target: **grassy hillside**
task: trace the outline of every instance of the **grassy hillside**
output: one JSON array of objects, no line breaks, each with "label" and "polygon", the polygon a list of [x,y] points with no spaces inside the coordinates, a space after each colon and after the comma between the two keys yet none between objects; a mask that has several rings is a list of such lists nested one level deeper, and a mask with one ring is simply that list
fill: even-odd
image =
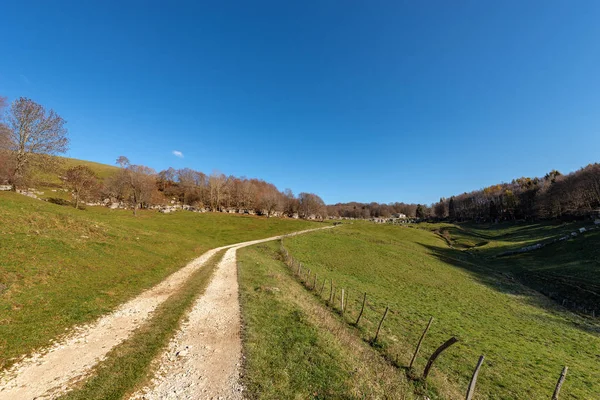
[{"label": "grassy hillside", "polygon": [[63,157],[56,157],[59,161],[59,168],[57,172],[48,173],[36,172],[35,177],[41,187],[50,187],[63,186],[60,177],[61,173],[67,169],[79,165],[83,165],[89,167],[101,179],[105,179],[118,171],[118,167],[94,162],[82,160]]},{"label": "grassy hillside", "polygon": [[[600,349],[600,326],[595,322],[576,316],[510,277],[492,272],[482,259],[448,247],[446,240],[430,231],[416,228],[355,223],[330,231],[286,239],[286,246],[294,256],[322,278],[333,279],[335,287],[350,290],[350,306],[344,318],[350,323],[356,319],[363,292],[368,293],[368,304],[357,334],[366,340],[371,339],[386,305],[391,310],[383,326],[379,350],[401,367],[408,365],[417,342],[430,316],[436,317],[416,363],[415,373],[421,373],[428,357],[437,346],[455,334],[461,341],[440,357],[431,376],[430,395],[434,398],[463,398],[468,381],[479,356],[484,353],[486,360],[479,377],[476,399],[550,398],[563,365],[569,366],[569,374],[561,395],[562,399],[593,398],[600,390],[600,384],[597,378]],[[323,299],[330,297],[326,288]],[[577,253],[571,253],[572,259],[577,259]]]},{"label": "grassy hillside", "polygon": [[244,324],[244,351],[246,363],[243,374],[247,398],[274,399],[341,399],[368,398],[413,399],[413,389],[402,372],[388,364],[354,334],[352,330],[294,281],[286,266],[280,260],[279,243],[272,242],[242,249],[238,253],[239,276]]},{"label": "grassy hillside", "polygon": [[221,245],[270,236],[307,228],[316,224],[304,221],[275,219],[212,213],[201,214],[182,212],[167,215],[149,211],[141,211],[136,219],[130,211],[91,207],[84,211],[31,199],[14,193],[0,192],[0,321],[0,368],[10,364],[9,360],[46,344],[70,326],[92,320],[159,281],[208,249]]},{"label": "grassy hillside", "polygon": [[[426,229],[432,229],[440,233],[457,249],[461,249],[465,253],[480,260],[472,271],[479,273],[502,273],[550,297],[559,303],[584,314],[600,314],[600,247],[600,230],[590,231],[569,240],[549,245],[539,250],[502,257],[495,257],[503,252],[538,243],[544,243],[576,231],[581,227],[591,227],[593,223],[589,220],[575,223],[555,223],[549,222],[539,223],[460,225],[442,224],[426,225]],[[445,253],[452,252],[446,248]],[[481,264],[486,267],[482,271]]]}]

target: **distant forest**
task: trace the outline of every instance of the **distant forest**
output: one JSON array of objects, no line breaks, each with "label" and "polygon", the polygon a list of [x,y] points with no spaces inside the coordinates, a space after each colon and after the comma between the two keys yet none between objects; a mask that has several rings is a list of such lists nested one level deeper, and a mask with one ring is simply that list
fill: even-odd
[{"label": "distant forest", "polygon": [[357,218],[387,218],[396,213],[402,213],[411,218],[459,221],[475,221],[479,222],[507,220],[564,219],[579,219],[600,213],[600,164],[594,163],[566,175],[554,170],[542,177],[530,178],[524,177],[515,179],[509,183],[502,183],[471,192],[440,199],[440,201],[431,205],[396,203],[391,204],[365,203],[343,203],[327,206],[328,214],[333,216]]},{"label": "distant forest", "polygon": [[[329,217],[356,218],[387,218],[401,213],[410,218],[461,221],[483,221],[549,219],[579,219],[598,213],[600,208],[600,164],[594,163],[566,175],[554,170],[540,178],[522,178],[442,199],[433,205],[394,203],[390,204],[368,203],[341,203],[327,206],[317,194],[304,192],[296,196],[288,189],[281,192],[272,184],[259,179],[229,176],[216,172],[209,175],[187,168],[175,170],[171,168],[157,173],[149,167],[131,164],[126,157],[121,156],[117,161],[121,168],[102,182],[88,166],[80,165],[60,172],[64,185],[72,192],[75,208],[80,202],[113,204],[134,209],[167,206],[176,202],[180,205],[205,210],[250,213],[318,219]],[[6,113],[7,99],[0,96],[0,184],[8,184],[12,190],[30,187],[34,170],[59,170],[58,158],[52,156],[66,152],[69,141],[64,119],[54,112],[27,98],[20,98],[14,101]]]}]

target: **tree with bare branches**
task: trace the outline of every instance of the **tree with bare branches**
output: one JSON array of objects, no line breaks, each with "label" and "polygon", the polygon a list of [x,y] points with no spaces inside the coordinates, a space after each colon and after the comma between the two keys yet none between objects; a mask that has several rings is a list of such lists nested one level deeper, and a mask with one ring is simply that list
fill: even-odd
[{"label": "tree with bare branches", "polygon": [[134,215],[137,215],[138,208],[152,203],[157,191],[157,176],[155,171],[151,168],[146,166],[130,164],[128,159],[121,155],[116,162],[122,167],[118,172],[107,180],[105,190],[108,195],[130,204],[133,209]]},{"label": "tree with bare branches", "polygon": [[94,195],[98,191],[99,183],[97,176],[89,167],[82,165],[78,165],[67,170],[63,176],[63,180],[65,184],[72,192],[75,197],[75,208],[79,208],[79,203],[81,199],[88,199]]},{"label": "tree with bare branches", "polygon": [[52,109],[48,111],[41,105],[27,98],[21,97],[13,102],[7,117],[8,137],[8,148],[14,158],[13,169],[9,182],[14,190],[23,183],[29,166],[33,162],[38,163],[40,167],[50,167],[53,160],[51,156],[66,152],[68,147],[67,129],[65,127],[66,121]]}]

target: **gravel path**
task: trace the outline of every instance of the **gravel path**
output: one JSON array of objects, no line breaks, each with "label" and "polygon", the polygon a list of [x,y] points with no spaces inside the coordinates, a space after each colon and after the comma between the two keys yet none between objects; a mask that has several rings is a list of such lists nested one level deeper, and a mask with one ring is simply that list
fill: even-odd
[{"label": "gravel path", "polygon": [[195,303],[185,322],[171,340],[169,346],[160,358],[157,373],[149,385],[133,395],[131,399],[153,400],[158,399],[218,399],[237,400],[243,398],[243,388],[239,383],[242,352],[241,337],[241,321],[236,253],[239,248],[268,241],[273,239],[265,239],[237,245],[227,251],[218,266],[212,280],[204,293]]},{"label": "gravel path", "polygon": [[[65,392],[74,383],[84,378],[95,365],[104,358],[111,349],[125,340],[142,324],[150,318],[153,311],[172,294],[180,288],[193,272],[199,268],[218,251],[229,248],[219,267],[213,282],[224,280],[234,287],[221,289],[220,295],[233,298],[232,303],[226,302],[229,308],[218,313],[220,317],[211,319],[219,322],[216,326],[218,331],[228,332],[224,342],[205,342],[215,353],[224,346],[239,358],[241,346],[239,342],[239,311],[237,281],[235,267],[235,249],[241,247],[277,239],[283,236],[277,237],[240,243],[212,249],[168,277],[162,282],[121,306],[113,312],[90,324],[77,327],[68,336],[46,349],[40,351],[14,365],[0,376],[0,400],[8,399],[52,399]],[[199,301],[190,315],[190,320],[201,317],[202,311],[197,308],[206,306]],[[190,344],[197,349],[204,345],[203,338],[199,337]],[[184,353],[180,353],[178,359],[185,360]],[[210,301],[222,300],[211,296]],[[291,235],[308,232],[312,229],[295,233]],[[212,316],[218,308],[212,307]],[[236,338],[232,341],[228,341],[231,335]],[[215,362],[214,369],[221,365]],[[204,385],[208,390],[212,385]],[[219,293],[210,292],[218,297]],[[212,282],[209,288],[214,286]]]}]

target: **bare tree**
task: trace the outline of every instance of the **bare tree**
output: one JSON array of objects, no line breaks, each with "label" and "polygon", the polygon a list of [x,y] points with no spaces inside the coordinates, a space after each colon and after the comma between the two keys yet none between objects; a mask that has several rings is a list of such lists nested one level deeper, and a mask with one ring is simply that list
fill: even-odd
[{"label": "bare tree", "polygon": [[34,157],[42,166],[51,164],[51,156],[66,152],[68,145],[67,130],[64,126],[66,121],[52,110],[46,111],[43,106],[27,98],[21,97],[13,102],[7,120],[8,132],[8,147],[14,157],[14,170],[10,180],[13,190],[22,183],[29,165]]},{"label": "bare tree", "polygon": [[131,192],[131,200],[134,210],[134,215],[137,215],[137,209],[144,204],[149,204],[151,201],[153,193],[156,189],[156,182],[155,171],[148,167],[140,165],[129,165],[126,169],[127,179]]},{"label": "bare tree", "polygon": [[283,210],[286,215],[291,217],[298,212],[299,206],[298,198],[297,200],[290,188],[284,190],[283,197]]},{"label": "bare tree", "polygon": [[213,171],[209,178],[210,201],[211,211],[219,211],[223,187],[225,183],[226,179],[225,175],[216,171]]},{"label": "bare tree", "polygon": [[98,189],[98,179],[95,173],[88,166],[78,165],[67,170],[63,178],[65,185],[72,191],[75,196],[75,208],[79,208],[80,199],[88,199],[96,193]]},{"label": "bare tree", "polygon": [[115,163],[121,167],[121,168],[125,168],[130,165],[130,163],[129,159],[125,156],[119,156],[116,161]]},{"label": "bare tree", "polygon": [[264,211],[266,211],[267,218],[271,217],[276,211],[281,211],[283,207],[283,200],[282,195],[273,184],[267,184],[264,193],[262,193],[261,206]]},{"label": "bare tree", "polygon": [[10,151],[10,131],[4,121],[5,111],[7,104],[7,99],[0,96],[0,183],[4,183],[9,181],[11,173],[14,169],[13,165],[14,163]]},{"label": "bare tree", "polygon": [[434,213],[437,218],[440,219],[444,218],[446,215],[446,203],[445,199],[441,198],[439,202],[434,205]]},{"label": "bare tree", "polygon": [[313,218],[319,218],[324,219],[327,215],[327,210],[324,202],[318,195],[311,193],[303,193],[305,192],[299,194],[299,208],[301,216],[308,219]]},{"label": "bare tree", "polygon": [[7,101],[6,97],[0,96],[0,151],[4,150],[8,150],[10,142],[9,135],[10,131],[8,127],[4,122],[4,117],[5,109],[7,105]]},{"label": "bare tree", "polygon": [[156,174],[154,170],[148,167],[140,165],[132,165],[126,157],[121,156],[117,159],[117,163],[122,167],[119,172],[112,177],[107,181],[106,190],[107,194],[113,196],[122,201],[128,202],[133,208],[134,215],[137,215],[137,211],[141,206],[151,204],[156,194],[157,188],[157,183]]}]

